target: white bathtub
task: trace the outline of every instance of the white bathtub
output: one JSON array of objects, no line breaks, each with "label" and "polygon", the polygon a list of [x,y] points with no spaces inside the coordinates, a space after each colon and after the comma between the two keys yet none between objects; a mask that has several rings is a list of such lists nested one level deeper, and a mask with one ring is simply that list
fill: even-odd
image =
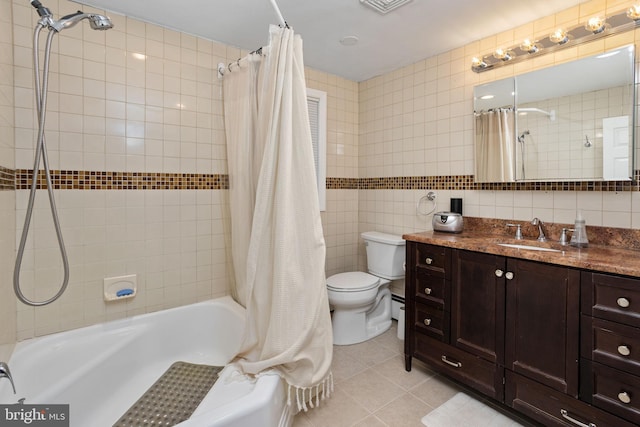
[{"label": "white bathtub", "polygon": [[[8,363],[18,392],[15,396],[7,379],[0,380],[0,403],[15,403],[20,398],[26,398],[25,403],[38,404],[70,404],[70,423],[72,427],[112,426],[146,390],[176,361],[222,366],[228,363],[235,355],[239,347],[244,325],[244,309],[229,297],[218,299],[33,339],[18,343]],[[285,386],[278,376],[263,376],[253,383],[248,381],[228,381],[224,372],[188,421],[181,423],[180,427],[223,426],[290,426],[293,417],[286,403]]]}]

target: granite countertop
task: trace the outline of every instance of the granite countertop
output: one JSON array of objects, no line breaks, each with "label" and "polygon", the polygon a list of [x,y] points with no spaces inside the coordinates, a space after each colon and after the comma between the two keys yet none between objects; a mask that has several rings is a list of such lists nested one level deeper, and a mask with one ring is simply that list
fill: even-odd
[{"label": "granite countertop", "polygon": [[[570,246],[563,246],[555,241],[539,242],[534,238],[526,237],[522,240],[517,240],[510,236],[504,236],[488,233],[484,230],[467,230],[458,234],[431,231],[405,234],[402,237],[406,240],[454,248],[480,252],[565,266],[595,271],[619,274],[636,277],[640,277],[640,251],[612,246],[590,244],[588,248],[577,248]],[[516,248],[501,246],[497,243],[535,246],[558,250],[560,252],[542,251]]]}]

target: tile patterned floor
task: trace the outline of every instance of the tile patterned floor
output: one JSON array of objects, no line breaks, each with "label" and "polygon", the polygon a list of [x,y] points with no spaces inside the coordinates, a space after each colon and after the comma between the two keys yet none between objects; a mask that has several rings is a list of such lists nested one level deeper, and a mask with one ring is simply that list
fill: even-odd
[{"label": "tile patterned floor", "polygon": [[333,369],[335,389],[331,398],[322,402],[320,407],[297,415],[292,427],[424,427],[421,422],[422,417],[451,398],[462,389],[454,383],[428,369],[424,364],[414,359],[411,373],[404,370],[404,342],[397,338],[396,321],[388,331],[372,340],[351,346],[334,346]]}]

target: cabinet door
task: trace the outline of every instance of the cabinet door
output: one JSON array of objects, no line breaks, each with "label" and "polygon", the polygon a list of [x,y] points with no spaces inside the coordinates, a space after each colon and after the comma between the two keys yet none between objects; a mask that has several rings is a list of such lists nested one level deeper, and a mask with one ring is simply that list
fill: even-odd
[{"label": "cabinet door", "polygon": [[502,365],[504,361],[504,319],[505,281],[504,277],[505,257],[475,252],[458,250],[454,252],[452,263],[451,318],[450,343],[454,346],[480,357],[490,362]]},{"label": "cabinet door", "polygon": [[506,368],[577,398],[579,369],[578,365],[579,343],[579,272],[569,268],[510,258],[507,263],[507,273],[512,273],[512,279],[508,279],[506,285],[506,318],[505,363]]}]

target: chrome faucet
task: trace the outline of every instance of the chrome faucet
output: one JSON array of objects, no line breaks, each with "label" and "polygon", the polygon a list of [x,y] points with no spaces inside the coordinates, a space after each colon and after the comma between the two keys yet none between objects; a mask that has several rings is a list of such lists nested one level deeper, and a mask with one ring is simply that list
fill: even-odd
[{"label": "chrome faucet", "polygon": [[545,242],[547,239],[544,232],[543,227],[543,221],[536,217],[531,221],[531,225],[538,226],[539,231],[539,235],[537,239],[537,240],[541,242]]},{"label": "chrome faucet", "polygon": [[520,224],[516,224],[508,223],[505,225],[508,227],[516,227],[515,238],[517,240],[522,240],[523,238],[523,237]]},{"label": "chrome faucet", "polygon": [[10,371],[8,365],[4,362],[0,362],[0,379],[4,378],[8,378],[11,383],[13,390],[14,394],[16,394],[16,391],[13,379]]}]

